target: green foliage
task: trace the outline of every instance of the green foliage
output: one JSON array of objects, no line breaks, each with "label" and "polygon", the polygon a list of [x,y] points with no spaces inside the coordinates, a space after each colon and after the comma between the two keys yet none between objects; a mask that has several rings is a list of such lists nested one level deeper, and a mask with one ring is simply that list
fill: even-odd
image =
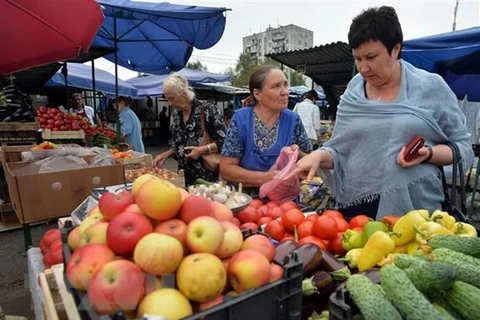
[{"label": "green foliage", "polygon": [[186,68],[195,70],[204,71],[208,71],[207,68],[207,66],[203,64],[198,60],[196,61],[188,62],[186,66]]}]

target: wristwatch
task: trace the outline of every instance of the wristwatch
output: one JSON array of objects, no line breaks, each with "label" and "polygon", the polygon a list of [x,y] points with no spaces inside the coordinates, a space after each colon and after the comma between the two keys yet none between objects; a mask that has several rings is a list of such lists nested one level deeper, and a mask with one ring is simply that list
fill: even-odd
[{"label": "wristwatch", "polygon": [[433,155],[433,150],[431,146],[424,146],[428,149],[429,153],[427,158],[423,161],[422,162],[422,163],[426,163],[430,161]]}]

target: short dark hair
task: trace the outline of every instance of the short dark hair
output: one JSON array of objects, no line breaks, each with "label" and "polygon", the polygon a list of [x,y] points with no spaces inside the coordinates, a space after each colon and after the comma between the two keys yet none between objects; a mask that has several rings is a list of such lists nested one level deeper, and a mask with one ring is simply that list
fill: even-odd
[{"label": "short dark hair", "polygon": [[355,17],[352,21],[348,35],[349,46],[354,49],[371,40],[375,41],[379,41],[383,43],[390,55],[392,50],[396,44],[400,43],[401,47],[403,42],[403,35],[400,23],[398,17],[394,8],[389,6],[382,6],[380,7],[368,8]]},{"label": "short dark hair", "polygon": [[82,95],[80,94],[82,93],[74,93],[71,95],[71,99],[75,99],[75,98],[79,97],[83,99]]},{"label": "short dark hair", "polygon": [[304,97],[313,100],[311,99],[318,100],[319,98],[318,93],[314,90],[310,90],[306,92],[305,91]]},{"label": "short dark hair", "polygon": [[262,90],[265,83],[265,81],[269,73],[273,70],[281,70],[279,67],[271,65],[266,65],[258,68],[252,73],[249,79],[249,83],[250,99],[252,100],[253,104],[253,105],[257,103],[258,102],[254,96],[253,91],[254,93],[254,89],[261,90]]}]

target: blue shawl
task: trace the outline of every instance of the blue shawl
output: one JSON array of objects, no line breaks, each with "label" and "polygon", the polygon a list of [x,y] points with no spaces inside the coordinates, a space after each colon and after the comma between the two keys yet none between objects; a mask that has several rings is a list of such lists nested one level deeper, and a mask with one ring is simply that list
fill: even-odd
[{"label": "blue shawl", "polygon": [[467,170],[473,162],[473,153],[469,135],[466,128],[466,120],[460,109],[455,95],[439,75],[433,74],[417,68],[400,59],[402,77],[400,90],[396,101],[388,102],[366,99],[364,87],[365,79],[358,73],[350,82],[338,106],[337,118],[332,137],[322,148],[331,152],[335,167],[329,173],[326,180],[340,208],[380,198],[377,219],[387,214],[402,215],[410,210],[424,208],[430,210],[439,209],[443,200],[443,191],[438,167],[431,164],[423,164],[410,168],[403,168],[396,163],[396,157],[401,148],[407,144],[414,135],[424,136],[427,144],[432,146],[447,142],[455,142],[459,146],[464,166]]}]

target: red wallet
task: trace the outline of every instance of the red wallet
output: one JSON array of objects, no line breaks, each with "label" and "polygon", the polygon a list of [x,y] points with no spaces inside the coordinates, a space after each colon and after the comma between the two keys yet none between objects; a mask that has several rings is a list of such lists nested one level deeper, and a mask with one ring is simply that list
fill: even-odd
[{"label": "red wallet", "polygon": [[407,145],[405,149],[404,156],[404,160],[408,162],[409,162],[413,160],[418,156],[418,150],[424,146],[425,140],[423,137],[419,136],[414,136]]}]

